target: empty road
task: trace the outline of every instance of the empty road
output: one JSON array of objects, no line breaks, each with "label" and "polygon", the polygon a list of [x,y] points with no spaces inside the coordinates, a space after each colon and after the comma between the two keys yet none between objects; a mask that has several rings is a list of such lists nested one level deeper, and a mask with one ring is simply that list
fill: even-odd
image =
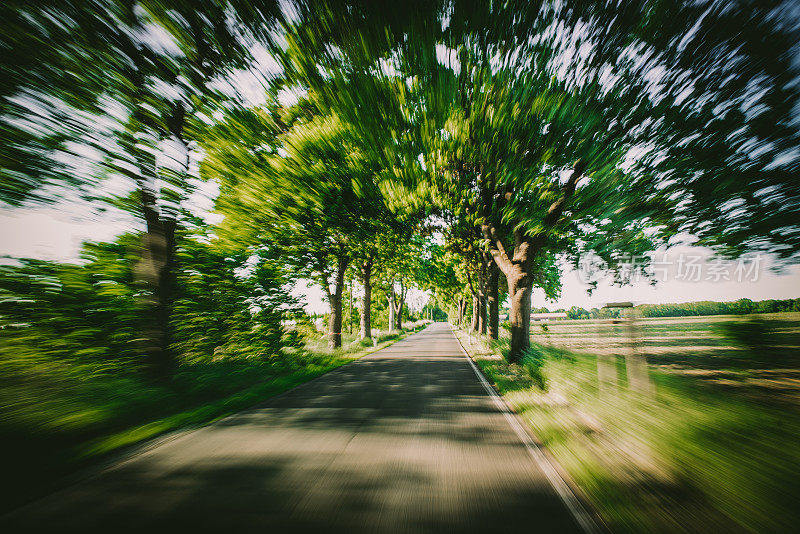
[{"label": "empty road", "polygon": [[576,523],[496,403],[482,385],[446,323],[438,323],[417,334],[252,409],[161,444],[90,479],[42,499],[3,518],[0,530],[68,532],[162,531],[365,532],[580,532]]}]

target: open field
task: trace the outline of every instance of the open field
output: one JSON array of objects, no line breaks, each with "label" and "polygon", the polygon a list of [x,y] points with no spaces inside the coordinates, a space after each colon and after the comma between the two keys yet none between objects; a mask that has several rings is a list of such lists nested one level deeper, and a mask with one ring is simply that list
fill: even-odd
[{"label": "open field", "polygon": [[[544,331],[539,324],[532,325],[533,350],[524,365],[510,365],[498,356],[505,344],[468,343],[468,337],[460,335],[482,369],[531,426],[537,436],[615,532],[785,532],[794,529],[800,520],[796,504],[800,491],[800,407],[797,357],[800,343],[800,314],[777,314],[758,317],[756,323],[766,336],[742,344],[730,328],[752,329],[753,321],[730,316],[640,320],[637,327],[593,321],[551,322]],[[650,365],[646,381],[628,375],[644,357]]]},{"label": "open field", "polygon": [[[633,352],[646,359],[651,369],[693,377],[737,389],[736,394],[758,396],[761,401],[772,403],[789,403],[799,407],[800,399],[800,313],[777,313],[745,316],[713,316],[639,319],[631,326],[623,322],[602,320],[566,321],[531,324],[531,339],[538,344],[601,356],[606,355],[617,360],[619,379],[626,380],[623,357]],[[764,330],[756,335],[761,338],[745,343],[731,334],[731,330],[748,328],[755,320]]]}]

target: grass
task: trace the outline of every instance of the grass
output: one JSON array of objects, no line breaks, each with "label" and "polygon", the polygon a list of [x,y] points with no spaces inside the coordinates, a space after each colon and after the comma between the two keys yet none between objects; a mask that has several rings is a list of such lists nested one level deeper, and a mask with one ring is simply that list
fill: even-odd
[{"label": "grass", "polygon": [[[800,522],[800,512],[796,505],[800,489],[800,415],[798,411],[797,350],[800,340],[800,314],[776,314],[759,318],[763,323],[754,327],[737,317],[658,319],[641,321],[634,339],[637,352],[631,353],[630,331],[626,326],[590,321],[551,323],[546,332],[534,324],[532,355],[520,365],[511,365],[497,355],[508,341],[473,346],[471,351],[478,365],[529,425],[614,532],[788,532]],[[632,353],[649,361],[649,386],[636,389],[627,374],[626,363],[635,361]],[[741,322],[744,334],[729,334]],[[598,377],[598,365],[605,366],[604,381]],[[750,331],[760,336],[754,344]]]},{"label": "grass", "polygon": [[8,351],[0,363],[0,442],[4,451],[0,462],[5,481],[0,510],[7,510],[49,491],[68,481],[70,475],[125,448],[165,433],[204,425],[244,409],[310,380],[405,337],[415,330],[411,328],[406,331],[383,336],[375,347],[370,343],[366,346],[350,334],[343,335],[343,349],[328,350],[326,338],[311,339],[305,349],[264,360],[238,360],[183,364],[169,383],[154,383],[137,374],[93,366],[9,356]]}]

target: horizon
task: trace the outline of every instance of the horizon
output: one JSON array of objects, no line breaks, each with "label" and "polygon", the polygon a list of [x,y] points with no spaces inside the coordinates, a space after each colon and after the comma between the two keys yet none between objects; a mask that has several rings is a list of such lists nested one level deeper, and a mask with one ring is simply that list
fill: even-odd
[{"label": "horizon", "polygon": [[[587,294],[588,285],[582,281],[580,273],[570,267],[563,268],[561,276],[562,286],[561,297],[552,301],[545,300],[542,289],[534,288],[532,306],[536,308],[568,309],[574,306],[586,309],[599,308],[609,302],[629,301],[635,304],[674,304],[704,301],[728,302],[746,298],[756,301],[775,299],[800,298],[800,264],[777,264],[765,255],[758,269],[757,280],[706,280],[709,266],[715,265],[710,248],[679,244],[668,249],[667,258],[673,258],[673,265],[661,274],[663,279],[654,285],[643,278],[634,284],[620,287],[610,283],[607,277],[600,281],[591,295]],[[110,241],[123,232],[131,230],[129,218],[109,211],[104,218],[81,217],[75,210],[76,205],[64,205],[62,210],[56,205],[45,209],[30,210],[25,208],[0,209],[0,224],[5,230],[0,236],[0,252],[4,257],[41,259],[62,262],[78,262],[80,249],[84,241]],[[329,308],[321,287],[313,283],[305,289],[295,287],[292,294],[305,300],[304,308],[308,314],[329,313]],[[683,257],[698,257],[702,280],[698,281],[676,281],[678,258]],[[208,199],[194,201],[207,216],[213,216]],[[729,279],[734,275],[735,261],[728,270]],[[663,250],[655,252],[656,259],[662,258]]]}]

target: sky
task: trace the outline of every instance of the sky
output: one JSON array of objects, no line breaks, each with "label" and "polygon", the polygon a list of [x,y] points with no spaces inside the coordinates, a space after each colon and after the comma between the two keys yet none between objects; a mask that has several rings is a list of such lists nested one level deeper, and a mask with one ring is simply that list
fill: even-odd
[{"label": "sky", "polygon": [[[587,294],[586,274],[566,268],[561,278],[563,286],[560,298],[553,302],[546,301],[541,291],[534,290],[533,306],[553,309],[577,306],[585,308],[600,307],[609,302],[630,301],[636,303],[668,303],[704,300],[725,301],[747,298],[754,300],[800,298],[800,265],[785,267],[782,272],[774,272],[775,265],[766,257],[752,258],[739,264],[714,262],[708,249],[688,245],[670,248],[665,257],[663,251],[656,254],[656,277],[658,281],[654,287],[647,279],[631,280],[631,285],[617,287],[605,280],[600,280],[591,295]],[[120,233],[130,229],[131,219],[111,212],[89,218],[78,206],[0,210],[0,256],[28,257],[59,261],[78,261],[80,245],[86,240],[111,240]],[[329,309],[320,287],[302,282],[293,293],[305,300],[307,312],[324,313]],[[426,297],[422,292],[413,292],[408,296],[416,309],[424,304]],[[202,196],[195,201],[202,212],[209,209],[209,199]],[[358,287],[354,293],[358,298]]]},{"label": "sky", "polygon": [[659,264],[655,273],[656,285],[642,277],[628,285],[616,286],[607,279],[599,281],[596,289],[590,295],[586,292],[589,287],[579,271],[567,268],[562,275],[562,290],[560,298],[553,302],[546,301],[542,290],[534,290],[533,306],[553,309],[577,306],[589,309],[602,306],[610,302],[631,302],[638,304],[678,303],[707,300],[716,301],[730,301],[745,297],[754,300],[800,298],[800,265],[789,266],[780,270],[768,257],[750,258],[744,261],[723,262],[713,258],[710,249],[694,246],[671,247],[665,254],[661,250],[655,255]]}]

